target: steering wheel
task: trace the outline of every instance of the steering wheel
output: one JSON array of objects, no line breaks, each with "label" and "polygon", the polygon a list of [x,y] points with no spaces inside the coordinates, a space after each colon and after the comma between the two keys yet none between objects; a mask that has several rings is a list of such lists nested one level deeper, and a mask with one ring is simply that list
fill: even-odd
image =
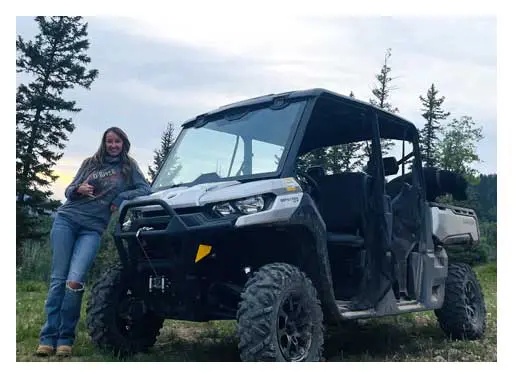
[{"label": "steering wheel", "polygon": [[312,198],[315,202],[318,202],[320,198],[320,191],[318,183],[308,174],[304,172],[297,171],[296,173],[297,177],[301,179],[302,177],[307,184],[307,189],[305,190]]}]

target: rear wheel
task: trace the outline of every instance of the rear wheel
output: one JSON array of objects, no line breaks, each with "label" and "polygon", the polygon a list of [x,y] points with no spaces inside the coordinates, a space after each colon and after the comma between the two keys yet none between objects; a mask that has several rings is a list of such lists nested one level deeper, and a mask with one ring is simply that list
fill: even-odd
[{"label": "rear wheel", "polygon": [[115,266],[106,272],[93,287],[86,311],[86,325],[93,343],[101,348],[109,350],[118,356],[122,357],[145,351],[154,344],[162,326],[164,319],[145,309],[143,301],[132,296],[128,283],[129,279],[124,275],[122,266]]},{"label": "rear wheel", "polygon": [[239,343],[242,361],[320,361],[322,356],[323,336],[323,316],[321,306],[317,297],[317,293],[310,279],[297,268],[291,265],[282,263],[273,263],[260,268],[248,281],[241,296],[241,300],[237,314]]},{"label": "rear wheel", "polygon": [[446,283],[444,304],[441,309],[435,310],[439,323],[444,332],[449,336],[456,339],[477,339],[483,336],[486,326],[486,309],[483,296],[479,282],[473,271],[469,265],[462,263],[455,263],[449,265],[448,277]]}]

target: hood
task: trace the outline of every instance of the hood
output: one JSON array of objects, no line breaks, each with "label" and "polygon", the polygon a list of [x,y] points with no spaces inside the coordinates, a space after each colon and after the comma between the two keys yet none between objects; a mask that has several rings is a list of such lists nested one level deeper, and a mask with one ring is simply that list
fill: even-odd
[{"label": "hood", "polygon": [[228,181],[226,182],[222,182],[204,183],[189,187],[183,186],[159,191],[148,196],[144,199],[160,199],[165,201],[173,207],[177,208],[184,207],[192,207],[204,205],[202,198],[207,192],[218,191],[228,187],[242,184],[238,181]]},{"label": "hood", "polygon": [[282,179],[271,179],[242,183],[238,181],[233,181],[205,183],[189,187],[176,187],[156,192],[148,196],[135,199],[141,202],[142,205],[145,200],[158,199],[166,201],[171,207],[178,208],[196,207],[211,203],[242,198],[260,194],[271,193],[278,195],[285,192],[292,193],[302,191],[299,185],[293,178],[286,178]]}]

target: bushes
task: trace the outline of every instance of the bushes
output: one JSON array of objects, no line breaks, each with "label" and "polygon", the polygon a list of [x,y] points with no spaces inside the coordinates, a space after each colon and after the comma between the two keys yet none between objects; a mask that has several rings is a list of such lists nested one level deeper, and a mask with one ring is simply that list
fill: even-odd
[{"label": "bushes", "polygon": [[24,206],[17,202],[16,205],[16,263],[17,271],[22,269],[23,266],[28,264],[31,265],[36,261],[33,260],[25,261],[25,258],[34,258],[34,250],[43,245],[48,238],[53,220],[49,215],[43,214],[36,215],[36,214],[30,212],[30,208],[28,206]]},{"label": "bushes", "polygon": [[16,275],[17,280],[29,280],[48,281],[50,277],[51,261],[51,250],[49,236],[43,238],[40,240],[27,240],[21,244],[21,249],[23,257],[20,266],[17,266]]},{"label": "bushes", "polygon": [[449,257],[449,260],[451,263],[456,262],[465,263],[473,266],[487,263],[490,258],[489,257],[491,250],[490,246],[486,244],[481,244],[474,248],[455,247],[447,248],[447,253]]},{"label": "bushes", "polygon": [[481,221],[480,224],[480,247],[486,248],[486,250],[489,260],[497,260],[497,223],[490,221]]}]

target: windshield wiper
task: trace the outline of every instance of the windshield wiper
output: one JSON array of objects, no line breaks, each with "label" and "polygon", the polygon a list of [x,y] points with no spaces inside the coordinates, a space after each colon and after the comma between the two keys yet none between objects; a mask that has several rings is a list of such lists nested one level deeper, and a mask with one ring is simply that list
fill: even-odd
[{"label": "windshield wiper", "polygon": [[155,192],[169,189],[179,187],[189,187],[182,183],[178,183],[180,184],[176,184],[160,187],[158,188],[152,187],[152,189],[155,189]]}]

